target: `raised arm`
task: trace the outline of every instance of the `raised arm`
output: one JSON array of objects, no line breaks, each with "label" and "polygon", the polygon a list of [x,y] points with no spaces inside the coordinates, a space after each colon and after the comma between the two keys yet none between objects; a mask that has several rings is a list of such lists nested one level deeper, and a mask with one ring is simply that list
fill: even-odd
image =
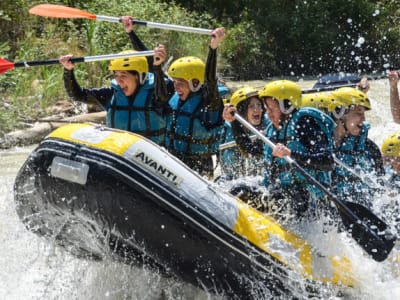
[{"label": "raised arm", "polygon": [[394,122],[400,124],[400,101],[398,87],[399,76],[398,71],[391,71],[388,76],[389,80],[390,92],[390,103],[391,111]]},{"label": "raised arm", "polygon": [[100,104],[104,107],[106,106],[110,98],[112,97],[113,91],[111,88],[89,89],[82,88],[78,83],[75,77],[74,70],[74,64],[70,60],[72,57],[72,55],[67,55],[60,57],[59,61],[64,67],[64,72],[63,76],[64,84],[67,94],[75,101],[91,104]]},{"label": "raised arm", "polygon": [[211,110],[215,111],[222,110],[223,104],[222,100],[221,100],[218,92],[216,71],[217,57],[217,48],[220,42],[224,39],[225,35],[225,28],[221,27],[214,30],[211,34],[211,38],[208,55],[206,63],[205,77],[206,91],[207,95],[206,96],[207,100],[207,104]]},{"label": "raised arm", "polygon": [[[134,27],[133,18],[132,16],[123,16],[120,18],[123,26],[131,42],[133,49],[137,51],[145,51],[149,49],[146,46],[136,34],[134,31]],[[153,72],[152,68],[153,64],[153,57],[149,56],[147,58],[150,70],[150,72]]]}]

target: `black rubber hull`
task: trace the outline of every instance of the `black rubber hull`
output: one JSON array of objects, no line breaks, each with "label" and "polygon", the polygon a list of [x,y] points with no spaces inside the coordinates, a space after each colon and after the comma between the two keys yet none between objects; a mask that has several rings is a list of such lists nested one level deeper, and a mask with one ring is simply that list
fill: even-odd
[{"label": "black rubber hull", "polygon": [[[102,258],[105,252],[117,257],[127,263],[150,266],[167,275],[172,275],[212,293],[223,294],[230,298],[247,299],[255,298],[260,299],[291,294],[284,285],[288,280],[287,269],[272,257],[259,249],[197,207],[186,201],[183,196],[147,169],[124,158],[98,149],[94,149],[56,139],[47,139],[31,155],[19,172],[15,184],[15,196],[18,214],[29,230],[57,241],[61,245],[78,255]],[[67,181],[50,175],[49,169],[55,156],[89,164],[89,171],[85,185]],[[85,232],[93,234],[93,242],[84,237],[79,237],[80,231],[74,227],[84,224]]]}]

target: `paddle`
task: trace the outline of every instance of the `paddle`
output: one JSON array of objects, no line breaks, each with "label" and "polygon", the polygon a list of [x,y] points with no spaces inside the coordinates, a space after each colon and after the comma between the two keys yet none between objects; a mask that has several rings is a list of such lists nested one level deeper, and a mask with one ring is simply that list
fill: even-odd
[{"label": "paddle", "polygon": [[[69,60],[74,63],[79,62],[92,62],[97,61],[110,60],[118,58],[125,58],[139,56],[151,56],[155,53],[152,49],[151,51],[144,51],[134,52],[115,54],[110,54],[93,56],[79,57],[74,57]],[[45,65],[50,65],[59,64],[59,59],[43,60],[31,61],[15,62],[11,62],[3,58],[0,58],[0,74],[12,69],[19,67],[27,67]]]},{"label": "paddle", "polygon": [[359,173],[343,162],[335,156],[334,155],[334,159],[335,163],[345,170],[349,172],[349,173],[357,178],[362,181],[371,188],[377,190],[383,188],[377,182],[367,176],[363,175]]},{"label": "paddle", "polygon": [[[40,16],[58,18],[80,18],[94,20],[113,22],[117,23],[121,22],[120,18],[100,15],[91,14],[91,13],[74,8],[69,7],[61,5],[45,4],[41,4],[36,6],[35,6],[29,10],[29,13]],[[210,35],[213,30],[184,26],[176,25],[159,23],[137,20],[133,20],[133,24],[139,25],[146,26],[150,28],[154,28],[170,30],[202,34]]]},{"label": "paddle", "polygon": [[[365,207],[359,204],[340,200],[339,198],[313,177],[296,162],[292,158],[285,156],[284,158],[289,165],[295,168],[311,183],[319,188],[336,206],[342,219],[344,225],[351,234],[355,241],[375,260],[379,262],[385,260],[394,246],[396,240],[394,236],[385,235],[385,232],[388,227],[385,223]],[[237,120],[271,148],[275,148],[275,144],[273,143],[265,136],[238,114],[235,114],[235,119]]]}]

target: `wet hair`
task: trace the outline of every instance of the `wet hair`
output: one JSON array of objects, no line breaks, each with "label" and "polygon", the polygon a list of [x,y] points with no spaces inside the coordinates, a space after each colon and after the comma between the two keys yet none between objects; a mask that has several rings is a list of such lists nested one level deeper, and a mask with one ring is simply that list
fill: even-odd
[{"label": "wet hair", "polygon": [[137,71],[133,70],[129,70],[128,72],[135,76],[138,76],[139,78],[139,73]]}]

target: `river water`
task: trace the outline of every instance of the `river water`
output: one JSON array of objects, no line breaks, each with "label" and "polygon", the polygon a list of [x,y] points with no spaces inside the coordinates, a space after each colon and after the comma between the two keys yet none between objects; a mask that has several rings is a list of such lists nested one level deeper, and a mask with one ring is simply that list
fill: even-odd
[{"label": "river water", "polygon": [[[13,185],[16,174],[34,147],[16,148],[0,152],[0,299],[116,299],[220,299],[196,288],[159,275],[145,269],[133,267],[110,260],[100,262],[78,259],[57,247],[53,247],[52,243],[26,230],[16,214],[13,196]],[[400,268],[398,259],[394,252],[384,263],[378,263],[364,256],[359,249],[348,252],[358,277],[354,288],[347,288],[344,293],[338,294],[336,289],[324,289],[323,298],[338,299],[400,299]],[[367,113],[367,119],[372,125],[370,136],[379,146],[390,133],[400,130],[400,126],[392,122],[389,103],[389,89],[387,80],[377,80],[372,82],[369,94],[373,107],[372,111]],[[306,89],[312,86],[312,81],[303,81],[299,84]],[[376,199],[378,205],[389,199]],[[257,81],[254,86],[258,87],[263,84]],[[321,242],[316,237],[315,242]]]}]

